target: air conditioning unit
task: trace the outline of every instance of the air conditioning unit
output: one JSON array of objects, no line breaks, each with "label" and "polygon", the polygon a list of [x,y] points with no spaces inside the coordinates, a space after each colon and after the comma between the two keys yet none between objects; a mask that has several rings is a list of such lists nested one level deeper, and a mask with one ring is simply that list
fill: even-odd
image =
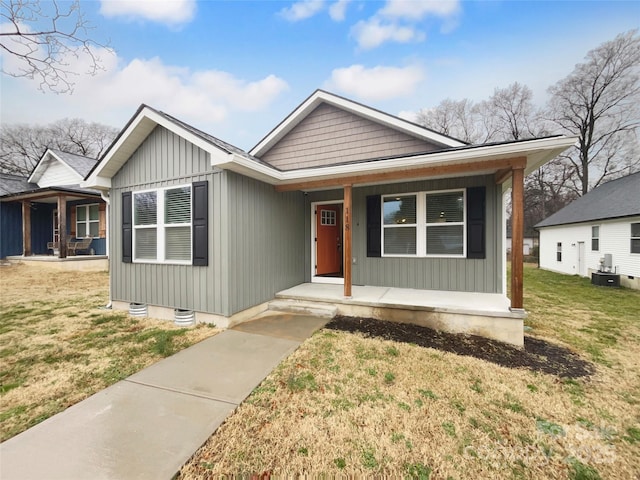
[{"label": "air conditioning unit", "polygon": [[598,272],[592,273],[591,284],[601,286],[620,287],[620,277],[616,272],[613,266],[612,258],[612,254],[604,254],[599,263],[600,263]]}]

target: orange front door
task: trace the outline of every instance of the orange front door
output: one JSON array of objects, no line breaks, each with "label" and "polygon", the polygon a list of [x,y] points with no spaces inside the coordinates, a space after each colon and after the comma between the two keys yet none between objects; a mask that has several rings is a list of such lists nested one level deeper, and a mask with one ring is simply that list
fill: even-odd
[{"label": "orange front door", "polygon": [[316,208],[316,275],[341,275],[342,265],[342,248],[341,209],[341,205],[318,205]]}]

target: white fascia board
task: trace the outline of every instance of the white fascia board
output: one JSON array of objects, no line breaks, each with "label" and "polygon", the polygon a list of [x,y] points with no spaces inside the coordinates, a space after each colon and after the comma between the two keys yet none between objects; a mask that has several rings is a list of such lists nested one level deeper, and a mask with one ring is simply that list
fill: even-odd
[{"label": "white fascia board", "polygon": [[216,165],[222,168],[227,169],[260,181],[274,185],[280,183],[282,179],[282,172],[275,169],[251,160],[236,154],[233,154],[232,160],[226,165]]},{"label": "white fascia board", "polygon": [[430,130],[395,116],[350,101],[340,97],[333,96],[324,92],[319,92],[324,95],[323,100],[334,105],[338,106],[380,123],[387,125],[397,130],[401,130],[423,139],[450,147],[462,147],[467,146],[467,144]]},{"label": "white fascia board", "polygon": [[212,165],[227,162],[231,155],[195,134],[147,107],[144,107],[111,149],[101,161],[99,165],[85,182],[88,187],[98,187],[100,183],[99,178],[111,178],[129,158],[133,153],[144,141],[154,128],[159,125],[181,137],[210,154]]},{"label": "white fascia board", "polygon": [[88,178],[87,180],[80,183],[81,188],[90,188],[99,190],[104,191],[111,189],[111,177],[101,177],[97,176],[95,177],[91,176],[91,183]]},{"label": "white fascia board", "polygon": [[82,176],[78,174],[75,170],[51,150],[47,149],[38,162],[34,170],[30,176],[27,181],[30,183],[35,183],[37,184],[46,170],[44,166],[45,159],[50,156],[59,162],[64,166],[75,176],[81,181],[82,180]]},{"label": "white fascia board", "polygon": [[451,147],[462,147],[468,145],[463,142],[450,138],[394,116],[319,90],[312,95],[289,115],[284,121],[273,130],[257,145],[249,152],[251,155],[259,157],[274,144],[282,138],[320,104],[325,102],[395,129],[400,130],[428,141]]},{"label": "white fascia board", "polygon": [[552,150],[553,154],[549,155],[549,159],[575,143],[575,137],[556,137],[558,138],[535,140],[530,141],[488,146],[420,155],[354,164],[338,165],[330,167],[306,169],[281,172],[282,181],[286,183],[295,181],[316,179],[320,177],[330,178],[334,176],[375,172],[380,171],[407,170],[429,166],[456,164],[502,158],[513,158],[527,155],[540,150]]},{"label": "white fascia board", "polygon": [[235,154],[228,164],[219,164],[219,168],[225,168],[276,185],[312,180],[320,180],[357,174],[381,172],[399,170],[408,170],[428,166],[449,165],[504,158],[527,157],[527,169],[531,160],[531,168],[537,168],[543,163],[553,158],[576,142],[576,137],[566,137],[562,136],[545,139],[536,139],[528,141],[478,147],[375,161],[296,170],[282,171],[273,169]]}]

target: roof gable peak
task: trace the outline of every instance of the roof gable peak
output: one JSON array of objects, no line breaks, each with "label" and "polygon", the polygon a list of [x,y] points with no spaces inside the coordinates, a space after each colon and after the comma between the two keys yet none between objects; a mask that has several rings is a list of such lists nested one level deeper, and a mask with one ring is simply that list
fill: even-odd
[{"label": "roof gable peak", "polygon": [[256,145],[248,152],[254,156],[259,157],[263,155],[296,126],[308,116],[320,105],[325,103],[407,134],[434,144],[447,148],[461,147],[468,144],[456,139],[439,133],[412,122],[340,96],[318,88]]}]

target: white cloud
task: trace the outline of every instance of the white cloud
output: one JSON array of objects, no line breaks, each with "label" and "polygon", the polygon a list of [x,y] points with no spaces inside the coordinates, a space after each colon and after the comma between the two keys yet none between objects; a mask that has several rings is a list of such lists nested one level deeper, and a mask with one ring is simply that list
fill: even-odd
[{"label": "white cloud", "polygon": [[124,17],[128,19],[142,19],[174,26],[182,25],[189,22],[194,18],[196,10],[196,0],[101,0],[100,12],[103,16],[111,18],[116,17]]},{"label": "white cloud", "polygon": [[400,111],[397,115],[398,117],[411,122],[416,122],[418,118],[418,112],[407,110],[402,110],[404,111]]},{"label": "white cloud", "polygon": [[386,17],[399,18],[411,20],[420,20],[428,15],[432,15],[444,18],[449,17],[458,13],[460,9],[460,5],[459,0],[388,0],[386,4],[378,13]]},{"label": "white cloud", "polygon": [[91,98],[94,103],[103,104],[104,108],[116,107],[126,107],[133,110],[141,102],[168,112],[188,122],[216,123],[225,120],[231,111],[257,111],[265,108],[281,93],[288,88],[287,83],[278,77],[271,75],[256,81],[249,81],[236,77],[229,73],[215,70],[191,71],[190,69],[164,64],[159,58],[147,59],[134,59],[122,68],[111,68],[97,77],[84,79],[77,84],[76,92],[80,97]]},{"label": "white cloud", "polygon": [[344,21],[346,13],[346,9],[351,0],[338,0],[330,6],[329,10],[329,14],[333,21]]},{"label": "white cloud", "polygon": [[413,26],[402,26],[395,23],[382,23],[380,19],[374,17],[366,21],[361,21],[352,27],[351,33],[354,37],[361,48],[366,49],[370,49],[375,48],[388,41],[393,41],[399,43],[419,42],[424,40],[425,36],[423,32],[417,31]]},{"label": "white cloud", "polygon": [[281,9],[280,13],[287,21],[295,22],[309,18],[320,12],[324,7],[324,0],[303,0],[293,4],[289,7]]},{"label": "white cloud", "polygon": [[[30,92],[22,98],[33,98],[35,105],[26,110],[39,110],[39,115],[45,115],[44,109],[49,109],[54,119],[62,115],[75,115],[92,120],[118,124],[111,117],[126,118],[142,103],[167,112],[185,121],[217,130],[223,121],[227,121],[233,112],[244,111],[257,112],[265,109],[283,92],[290,88],[284,80],[272,74],[256,80],[247,80],[219,70],[198,70],[166,64],[159,58],[145,59],[135,59],[125,64],[112,51],[105,49],[94,49],[92,53],[102,59],[102,69],[94,76],[84,74],[90,64],[90,57],[84,53],[77,57],[70,55],[64,59],[69,69],[80,74],[71,78],[75,82],[73,95],[34,96],[33,92],[38,88],[38,82],[26,78],[16,79],[11,87]],[[20,112],[7,113],[7,118],[20,116]]]},{"label": "white cloud", "polygon": [[419,42],[425,40],[426,36],[424,32],[418,28],[418,24],[427,16],[436,16],[441,18],[444,23],[441,29],[441,33],[449,33],[458,26],[458,15],[460,11],[460,5],[459,0],[387,0],[384,6],[368,19],[359,22],[351,28],[351,33],[360,48],[367,49],[375,48],[390,40],[397,43]]},{"label": "white cloud", "polygon": [[418,65],[411,65],[404,67],[397,67],[377,66],[369,69],[361,65],[352,65],[352,66],[333,70],[331,78],[327,83],[327,87],[366,100],[385,100],[410,95],[414,92],[418,85],[425,77],[425,73],[422,67]]}]

